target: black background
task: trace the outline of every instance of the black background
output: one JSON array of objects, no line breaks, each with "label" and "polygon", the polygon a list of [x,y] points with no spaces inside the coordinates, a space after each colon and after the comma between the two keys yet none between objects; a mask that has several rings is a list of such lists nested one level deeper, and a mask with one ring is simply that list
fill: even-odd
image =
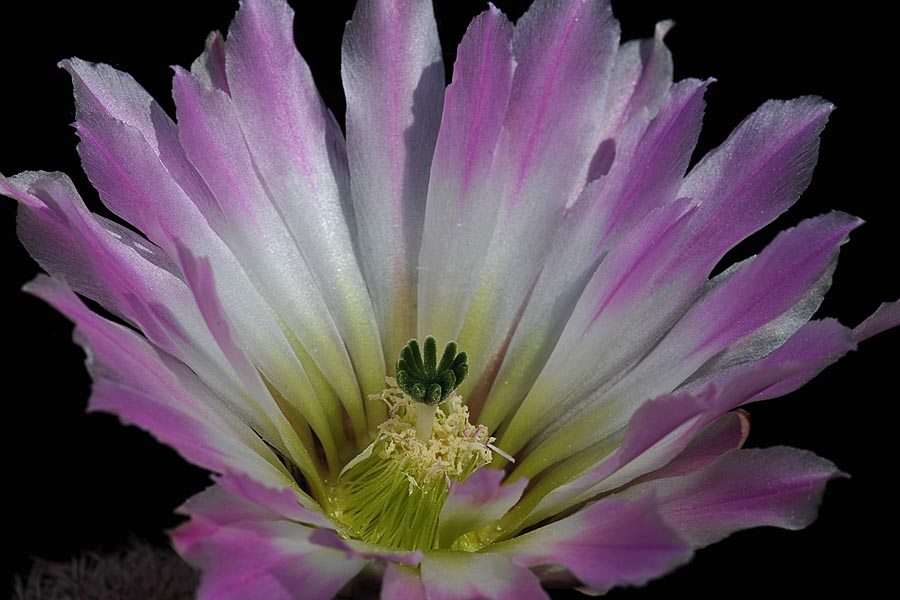
[{"label": "black background", "polygon": [[[705,127],[695,159],[723,140],[731,128],[765,99],[818,93],[838,105],[825,134],[814,183],[788,215],[735,250],[729,260],[757,251],[777,230],[836,207],[867,220],[843,250],[833,287],[820,312],[854,326],[885,300],[900,297],[898,272],[896,102],[888,87],[897,70],[896,33],[885,3],[851,3],[836,11],[815,0],[741,3],[717,1],[676,2],[614,1],[625,39],[650,36],[656,20],[673,17],[678,23],[666,39],[675,56],[676,78],[715,76],[719,81],[709,90]],[[134,427],[123,427],[111,415],[83,414],[90,387],[81,351],[70,342],[71,326],[51,309],[18,290],[39,271],[15,239],[14,202],[0,200],[3,274],[1,278],[4,325],[2,441],[4,518],[5,569],[3,581],[26,570],[31,556],[62,560],[83,549],[115,549],[132,535],[165,544],[163,530],[177,524],[174,507],[206,484],[208,477]],[[853,475],[852,480],[830,483],[818,522],[799,533],[764,528],[741,533],[698,553],[692,564],[642,590],[614,590],[610,598],[647,598],[686,593],[701,597],[758,597],[765,594],[857,593],[864,598],[892,585],[896,539],[900,504],[892,491],[896,470],[899,334],[891,332],[869,341],[793,396],[749,408],[754,423],[748,446],[789,445],[813,449]],[[4,3],[0,11],[0,123],[0,170],[8,175],[27,169],[62,170],[71,175],[91,207],[99,203],[80,170],[72,128],[74,113],[68,76],[54,65],[70,55],[113,65],[131,73],[170,110],[170,64],[190,65],[210,29],[226,29],[237,3],[158,0],[145,3]],[[340,116],[343,112],[339,67],[341,33],[353,2],[297,3],[296,38],[330,107]],[[437,1],[436,12],[448,69],[468,20],[485,7],[483,2]],[[496,1],[513,19],[521,14],[526,3]]]}]

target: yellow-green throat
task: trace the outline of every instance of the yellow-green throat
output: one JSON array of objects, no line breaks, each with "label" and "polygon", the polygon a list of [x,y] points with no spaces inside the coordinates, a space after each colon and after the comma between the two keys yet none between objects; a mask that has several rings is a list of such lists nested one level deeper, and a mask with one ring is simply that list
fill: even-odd
[{"label": "yellow-green throat", "polygon": [[429,336],[424,343],[424,357],[414,339],[404,347],[397,365],[398,378],[386,378],[387,388],[368,400],[386,403],[389,417],[379,426],[376,439],[344,467],[332,492],[332,517],[345,528],[345,535],[371,543],[409,550],[439,548],[439,515],[454,482],[461,483],[479,468],[491,462],[496,449],[486,427],[471,425],[467,406],[454,390],[468,373],[466,353],[457,353],[456,343],[448,343],[438,364],[435,339]]}]

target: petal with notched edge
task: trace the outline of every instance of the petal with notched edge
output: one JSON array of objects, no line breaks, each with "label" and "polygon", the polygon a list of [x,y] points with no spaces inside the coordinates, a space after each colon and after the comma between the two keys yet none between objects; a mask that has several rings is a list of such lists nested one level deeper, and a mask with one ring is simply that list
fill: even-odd
[{"label": "petal with notched edge", "polygon": [[784,447],[761,449],[739,449],[727,453],[703,469],[684,476],[657,479],[629,488],[621,496],[635,498],[649,493],[655,497],[664,520],[695,548],[716,542],[739,530],[759,526],[775,526],[794,530],[806,527],[815,519],[826,483],[834,478],[845,476],[834,464],[808,451]]},{"label": "petal with notched edge", "polygon": [[689,560],[692,555],[691,549],[661,517],[653,499],[644,498],[631,502],[612,498],[601,500],[563,519],[496,545],[492,550],[510,557],[516,564],[529,567],[544,565],[562,565],[572,572],[580,581],[594,589],[606,590],[623,585],[641,585],[652,579],[660,576]]}]

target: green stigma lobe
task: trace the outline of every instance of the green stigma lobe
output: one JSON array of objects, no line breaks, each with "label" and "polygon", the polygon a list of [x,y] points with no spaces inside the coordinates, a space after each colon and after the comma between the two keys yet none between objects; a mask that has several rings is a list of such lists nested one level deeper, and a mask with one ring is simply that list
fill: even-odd
[{"label": "green stigma lobe", "polygon": [[451,341],[447,344],[438,363],[436,340],[431,336],[427,336],[423,344],[424,355],[420,349],[417,340],[411,339],[401,351],[396,366],[398,387],[416,401],[433,406],[445,401],[456,388],[461,384],[468,374],[467,354],[463,352],[457,353],[457,344]]}]

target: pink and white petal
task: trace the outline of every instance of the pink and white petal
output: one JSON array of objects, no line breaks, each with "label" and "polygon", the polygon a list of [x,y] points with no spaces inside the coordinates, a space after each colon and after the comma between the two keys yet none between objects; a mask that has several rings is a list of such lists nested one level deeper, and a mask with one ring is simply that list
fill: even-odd
[{"label": "pink and white petal", "polygon": [[[87,173],[107,204],[140,227],[173,258],[179,257],[179,246],[186,246],[193,254],[207,256],[216,274],[217,290],[229,321],[253,362],[264,366],[266,377],[291,397],[300,397],[293,393],[302,371],[293,348],[268,306],[229,249],[209,226],[215,219],[205,220],[198,207],[207,210],[215,202],[207,199],[195,205],[172,175],[173,171],[162,162],[163,139],[168,140],[175,165],[198,193],[206,189],[191,165],[186,163],[176,139],[171,141],[168,129],[165,138],[158,137],[160,144],[154,147],[144,136],[148,124],[161,125],[149,117],[140,123],[143,131],[117,120],[117,102],[128,104],[129,98],[98,96],[89,89],[79,100],[79,111],[87,116],[77,125],[83,139],[80,149]],[[254,395],[253,399],[273,423],[283,422],[284,417],[268,393]],[[279,437],[270,427],[263,432],[277,444]],[[165,118],[162,123],[172,124]]]},{"label": "pink and white petal", "polygon": [[187,499],[177,510],[178,514],[190,516],[190,520],[169,532],[177,547],[190,545],[210,532],[227,525],[244,521],[272,521],[283,520],[283,516],[265,505],[257,503],[233,492],[219,484],[210,486]]},{"label": "pink and white petal", "polygon": [[[230,320],[235,326],[255,363],[263,365],[284,365],[282,372],[265,374],[280,385],[291,381],[300,368],[294,351],[272,312],[230,250],[210,227],[221,215],[207,220],[201,210],[209,217],[215,201],[180,149],[172,121],[158,110],[154,113],[140,94],[119,93],[121,86],[109,84],[108,80],[130,79],[107,67],[97,67],[94,71],[104,77],[86,78],[79,70],[74,77],[78,120],[75,126],[82,138],[79,149],[86,172],[105,203],[115,212],[139,228],[174,260],[180,253],[175,240],[196,255],[208,257],[215,270],[219,294]],[[198,194],[188,198],[186,190]],[[266,404],[266,397],[254,399]],[[119,118],[127,118],[134,126]],[[171,161],[164,164],[167,155]]]},{"label": "pink and white petal", "polygon": [[270,482],[262,483],[234,470],[214,477],[216,483],[191,497],[177,509],[178,514],[189,515],[191,519],[174,530],[180,542],[186,545],[216,529],[234,523],[245,521],[292,521],[330,529],[335,525],[322,514],[318,504],[310,502],[306,495],[296,493],[296,485],[289,488],[270,487]]},{"label": "pink and white petal", "polygon": [[[790,360],[780,363],[756,363],[756,368],[739,371],[730,379],[722,382],[721,390],[711,385],[694,392],[684,390],[662,396],[644,403],[632,416],[624,433],[612,433],[603,444],[614,444],[616,448],[589,467],[596,450],[587,449],[573,459],[575,465],[567,469],[557,467],[550,476],[556,478],[555,486],[546,493],[520,526],[525,527],[599,495],[621,487],[641,476],[663,467],[678,456],[702,430],[728,411],[809,369],[809,363],[797,360]],[[513,475],[531,475],[548,465],[554,453],[541,452],[540,448],[520,463]]]},{"label": "pink and white petal", "polygon": [[[172,121],[138,84],[130,76],[105,65],[96,65],[76,59],[60,63],[72,75],[76,105],[76,130],[81,140],[78,149],[85,172],[109,209],[139,229],[152,241],[162,247],[172,256],[172,249],[166,246],[167,240],[160,227],[160,219],[182,228],[186,239],[194,241],[211,254],[216,248],[206,237],[209,227],[194,205],[204,206],[200,198],[188,198],[176,182],[175,174],[187,175],[190,169],[177,145],[177,131]],[[165,164],[163,153],[172,160],[172,168]]]},{"label": "pink and white petal", "polygon": [[638,483],[648,479],[657,479],[685,475],[699,470],[727,452],[742,447],[750,431],[750,417],[744,410],[736,410],[727,413],[714,421],[697,434],[677,456],[661,468],[655,470],[640,478],[636,479],[633,483]]},{"label": "pink and white petal", "polygon": [[88,367],[95,381],[89,409],[110,412],[147,430],[164,443],[171,445],[189,461],[217,472],[233,471],[248,474],[268,486],[283,488],[292,485],[290,476],[272,452],[244,420],[236,416],[187,368],[155,349],[135,332],[107,320],[92,312],[61,282],[41,276],[25,289],[51,304],[76,324],[76,339],[88,353]]},{"label": "pink and white petal", "polygon": [[546,600],[550,598],[542,588],[538,579],[531,571],[518,565],[506,556],[494,553],[481,553],[435,550],[426,552],[420,567],[421,577],[428,600]]},{"label": "pink and white petal", "polygon": [[[848,330],[832,320],[810,322],[783,346],[764,359],[736,367],[723,373],[721,377],[687,386],[672,396],[666,396],[647,403],[636,412],[629,424],[625,442],[608,458],[603,460],[587,475],[556,489],[539,506],[545,510],[559,510],[576,502],[624,485],[635,478],[668,463],[700,429],[724,413],[747,403],[780,396],[795,390],[854,346]],[[661,401],[674,411],[672,423],[680,428],[667,427],[665,419],[655,420],[654,407]],[[695,405],[690,399],[708,397],[705,410]],[[684,426],[691,418],[697,421],[685,430]],[[583,491],[579,496],[570,495],[575,488]],[[590,481],[595,482],[589,490],[583,486]],[[699,409],[703,415],[694,416]],[[566,502],[560,500],[567,497],[571,499]],[[673,431],[680,434],[670,437]]]},{"label": "pink and white petal", "polygon": [[18,217],[19,237],[38,263],[50,274],[67,282],[76,292],[96,301],[113,313],[138,327],[154,344],[184,362],[221,396],[236,404],[241,404],[241,383],[235,379],[228,364],[208,330],[175,264],[156,246],[131,230],[89,212],[67,177],[56,173],[24,173],[8,180],[0,176],[0,190],[21,202]]},{"label": "pink and white petal", "polygon": [[[217,232],[233,250],[244,268],[256,283],[261,294],[306,352],[298,352],[299,361],[307,375],[320,371],[336,392],[350,417],[357,435],[365,437],[366,425],[362,401],[352,364],[328,306],[295,238],[284,222],[282,215],[272,201],[268,190],[260,180],[256,163],[249,152],[230,98],[219,90],[205,87],[184,70],[176,69],[173,93],[178,110],[180,139],[188,157],[209,186],[224,214],[224,227]],[[338,419],[341,409],[333,395],[318,398],[322,405],[334,404],[330,413]],[[315,397],[311,386],[299,392],[306,397]],[[283,379],[272,381],[281,388],[287,382]],[[272,252],[280,259],[272,261]]]},{"label": "pink and white petal", "polygon": [[372,305],[356,257],[351,237],[353,221],[345,143],[339,126],[320,98],[309,69],[295,48],[293,36],[293,10],[282,0],[255,0],[243,3],[231,26],[225,47],[230,95],[247,144],[274,206],[296,240],[304,240],[300,248],[324,301],[332,313],[363,387],[363,395],[379,392],[383,386],[384,368],[378,332]]},{"label": "pink and white petal", "polygon": [[401,564],[408,566],[416,566],[421,562],[423,555],[421,551],[404,551],[389,547],[375,545],[356,540],[346,540],[331,529],[317,529],[310,537],[310,542],[344,552],[349,557],[360,557]]},{"label": "pink and white petal", "polygon": [[426,594],[424,586],[417,570],[389,563],[385,569],[380,597],[383,600],[426,600]]},{"label": "pink and white petal", "polygon": [[[235,251],[245,269],[255,274],[256,279],[266,283],[260,286],[274,308],[287,319],[302,304],[311,304],[301,315],[309,311],[310,321],[332,324],[331,318],[294,240],[271,201],[263,184],[258,178],[255,164],[248,150],[230,98],[219,90],[207,87],[184,70],[176,69],[173,91],[179,118],[179,135],[186,154],[205,181],[224,212],[225,228],[217,232]],[[278,297],[296,297],[299,293],[303,302],[286,305],[279,303]],[[270,261],[269,250],[282,257],[283,261]],[[292,324],[298,336],[307,332]],[[277,268],[281,262],[292,267]],[[321,342],[329,337],[323,333]]]},{"label": "pink and white petal", "polygon": [[[782,202],[784,206],[741,235],[745,235],[772,219],[792,202],[807,183],[814,163],[819,134],[830,107],[822,101],[807,98],[789,102],[766,105],[739,128],[721,149],[709,157],[705,171],[694,171],[695,180],[702,172],[732,191],[734,202],[724,210],[756,210],[752,218],[740,221],[750,223],[759,218],[759,204],[763,202]],[[714,252],[699,249],[715,229],[717,216],[711,207],[718,206],[719,197],[704,196],[703,202],[692,199],[696,206],[696,215],[692,217],[682,239],[650,286],[642,285],[638,291],[645,293],[648,288],[658,297],[665,299],[665,306],[659,302],[641,303],[632,298],[625,305],[630,314],[613,316],[614,311],[606,310],[608,319],[601,317],[602,329],[608,329],[607,320],[614,324],[628,323],[628,335],[632,340],[637,332],[648,329],[646,338],[651,346],[700,291],[699,286],[715,262],[730,245],[716,246]],[[821,285],[810,291],[807,302],[798,301],[794,311],[785,311],[784,321],[772,320],[770,330],[759,332],[760,338],[770,342],[769,351],[784,340],[784,335],[793,331],[811,315],[829,279],[828,274],[823,274]],[[777,171],[775,179],[784,185],[773,192],[764,181],[755,180],[755,171],[738,162],[739,157]],[[744,185],[733,187],[727,176],[742,174],[746,180]],[[734,231],[726,231],[720,235],[732,245],[741,238]],[[692,188],[683,188],[679,194],[699,193],[699,183]],[[603,348],[614,348],[619,345],[604,340]],[[597,352],[580,352],[581,356],[594,356]],[[596,369],[579,368],[579,372],[596,372]],[[573,335],[582,340],[581,331],[576,329]],[[608,373],[601,380],[610,380],[615,373]],[[559,345],[569,348],[575,342]],[[589,391],[597,386],[586,386],[584,390]],[[581,397],[577,402],[590,402]],[[582,338],[593,340],[596,335]]]},{"label": "pink and white petal", "polygon": [[663,520],[653,498],[642,497],[632,502],[613,498],[605,499],[588,506],[561,520],[492,546],[521,566],[563,565],[582,582],[595,590],[606,591],[614,587],[626,585],[642,585],[688,561],[692,555],[691,547]]},{"label": "pink and white petal", "polygon": [[[796,227],[783,232],[756,257],[723,274],[711,283],[709,291],[695,303],[645,358],[617,383],[584,402],[589,411],[599,406],[608,418],[606,427],[594,431],[600,436],[624,424],[641,401],[676,388],[712,357],[759,332],[774,323],[778,325],[766,339],[776,345],[802,326],[813,314],[828,287],[839,248],[860,221],[843,213],[835,212],[802,222]],[[588,426],[590,419],[574,421],[579,428]],[[568,423],[553,433],[558,436],[569,427]]]},{"label": "pink and white petal", "polygon": [[470,278],[481,269],[500,206],[497,195],[496,178],[490,178],[490,172],[509,99],[514,68],[511,42],[514,28],[501,11],[492,6],[470,23],[458,50],[452,81],[446,92],[443,115],[430,175],[421,252],[419,257],[418,330],[420,335],[432,335],[438,340],[456,340],[465,314]]},{"label": "pink and white petal", "polygon": [[[704,96],[710,82],[687,78],[671,86],[655,117],[644,127],[626,128],[616,141],[617,151],[610,170],[599,189],[600,193],[589,199],[592,211],[600,213],[603,223],[602,235],[596,240],[597,251],[616,236],[624,236],[638,222],[658,206],[674,200],[700,133],[705,106]],[[632,122],[644,122],[646,119],[635,117]]]},{"label": "pink and white petal", "polygon": [[490,175],[497,188],[498,216],[480,274],[470,278],[467,294],[467,312],[459,337],[460,346],[467,349],[472,367],[462,392],[477,386],[482,373],[491,374],[543,265],[566,207],[579,195],[596,145],[601,107],[620,32],[608,2],[586,2],[582,0],[539,0],[517,21],[512,43],[516,67],[507,114]]},{"label": "pink and white petal", "polygon": [[203,53],[191,64],[190,73],[208,87],[213,87],[226,93],[230,93],[226,69],[225,39],[219,31],[213,31],[207,37]]},{"label": "pink and white petal", "polygon": [[[832,266],[824,273],[820,280],[792,309],[761,327],[713,357],[690,377],[690,381],[718,380],[764,357],[773,363],[784,362],[790,359],[808,361],[814,357],[821,363],[820,370],[838,359],[849,350],[855,349],[851,331],[830,318],[812,326],[808,319],[819,306],[826,287],[830,284]],[[813,338],[819,342],[819,346],[813,345]],[[817,371],[800,383],[812,378]]]},{"label": "pink and white petal", "polygon": [[[605,251],[623,252],[617,246],[634,247],[629,238],[640,230],[634,227],[653,214],[667,215],[670,222],[662,221],[661,226],[668,226],[692,212],[684,199],[676,201],[676,192],[685,171],[700,130],[705,106],[704,95],[710,81],[688,80],[680,82],[671,87],[655,118],[633,119],[617,141],[616,156],[607,175],[595,184],[586,187],[582,196],[567,216],[568,228],[563,229],[561,238],[579,240],[577,255],[587,251],[593,261]],[[618,291],[617,278],[606,275],[589,287],[581,306],[576,310],[573,323],[574,335],[581,337],[610,301],[610,292]],[[631,293],[625,295],[620,292],[616,303],[629,306],[635,302],[635,293],[646,292],[646,283],[639,290],[632,286],[625,289]],[[658,257],[654,262],[656,271],[660,271],[666,263]],[[561,253],[555,259],[562,260],[569,255]]]},{"label": "pink and white petal", "polygon": [[768,101],[741,123],[723,144],[705,156],[688,174],[678,196],[691,198],[700,208],[692,243],[685,246],[675,260],[682,268],[693,267],[706,274],[725,252],[746,237],[772,221],[794,203],[809,183],[818,156],[819,136],[834,105],[818,97],[803,97],[787,101]]},{"label": "pink and white petal", "polygon": [[[179,144],[177,126],[167,114],[131,76],[106,65],[89,63],[76,58],[59,63],[72,76],[76,105],[76,128],[86,148],[78,148],[90,180],[112,185],[117,180],[133,185],[134,199],[113,189],[101,190],[101,199],[115,212],[140,229],[151,238],[159,233],[152,212],[153,203],[158,202],[170,210],[184,211],[182,218],[197,216],[185,204],[186,198],[167,185],[170,178],[182,188],[191,202],[202,210],[210,224],[220,218],[213,198],[185,156]],[[139,170],[133,171],[129,161],[122,161],[110,150],[131,148],[135,155],[121,155],[139,159],[165,179],[159,180],[161,193],[164,189],[167,194],[157,199],[153,195],[142,190],[144,183]],[[207,40],[205,59],[194,64],[199,71],[201,62],[214,69],[222,38],[212,33]],[[109,137],[117,135],[127,137],[130,145],[123,140],[114,140]],[[122,173],[105,173],[111,167],[114,171],[118,166],[123,168]],[[165,169],[158,171],[159,165],[147,155],[154,155]],[[113,124],[123,124],[120,129]]]},{"label": "pink and white petal", "polygon": [[853,332],[832,318],[807,322],[782,345],[763,358],[722,368],[722,364],[714,359],[694,375],[688,383],[681,388],[688,391],[697,391],[711,384],[722,389],[732,380],[747,372],[762,372],[768,369],[778,369],[790,364],[801,364],[805,365],[802,369],[749,398],[740,398],[741,404],[782,396],[797,389],[817,375],[825,368],[856,348]]},{"label": "pink and white petal", "polygon": [[[216,273],[216,283],[229,319],[233,323],[254,362],[264,366],[284,365],[278,373],[269,372],[265,375],[279,386],[293,382],[301,369],[294,351],[272,312],[231,251],[214,232],[198,208],[210,203],[194,204],[175,180],[157,152],[161,147],[154,147],[138,129],[118,120],[110,110],[118,101],[127,104],[129,98],[98,96],[89,88],[83,95],[76,94],[79,114],[88,115],[75,126],[83,137],[79,149],[86,172],[107,206],[137,226],[173,259],[178,257],[178,244],[188,247],[193,254],[208,257]],[[184,174],[194,167],[179,163]],[[274,407],[270,404],[267,410],[275,420]],[[267,403],[266,397],[257,397],[256,402]]]},{"label": "pink and white petal", "polygon": [[156,127],[153,122],[151,107],[157,103],[146,90],[129,75],[108,65],[91,63],[77,58],[62,61],[58,64],[72,76],[76,107],[76,119],[94,126],[107,119],[115,119],[138,130],[152,148],[157,149]]},{"label": "pink and white petal", "polygon": [[[228,474],[219,480],[218,484],[189,499],[178,511],[190,515],[191,520],[171,533],[176,548],[190,561],[206,569],[220,570],[214,563],[215,553],[228,550],[231,546],[223,548],[223,538],[231,539],[242,532],[250,532],[247,543],[253,543],[254,533],[260,533],[260,537],[271,536],[273,548],[262,547],[260,564],[271,562],[272,554],[281,556],[288,562],[309,560],[321,566],[329,556],[346,576],[345,582],[373,560],[384,561],[414,566],[421,562],[422,552],[401,552],[355,541],[346,541],[333,531],[333,524],[320,514],[298,506],[296,497],[287,490],[278,491],[266,488],[248,479]],[[282,580],[289,574],[287,568],[278,567],[268,574],[260,573],[264,585],[272,585],[274,590],[292,595],[275,597],[331,598],[317,587],[292,587],[292,580]],[[321,522],[322,528],[311,529],[284,518],[305,521],[312,516]],[[336,584],[337,577],[333,577],[329,584],[332,596],[343,584]],[[304,569],[298,567],[296,577],[314,577],[314,571],[304,575]],[[249,597],[269,597],[262,591],[255,594],[245,590]],[[284,591],[271,582],[272,577],[285,585]]]},{"label": "pink and white petal", "polygon": [[480,468],[464,482],[454,484],[441,512],[439,527],[440,547],[449,548],[454,540],[464,534],[480,528],[502,517],[520,499],[528,481],[525,477],[507,485],[501,485],[505,474],[503,470],[488,468]]},{"label": "pink and white petal", "polygon": [[265,598],[269,600],[291,600],[300,597],[316,600],[330,600],[348,582],[366,566],[369,560],[361,557],[349,557],[342,552],[311,543],[309,538],[315,530],[289,521],[238,520],[221,526],[211,526],[206,522],[207,530],[202,532],[195,529],[189,536],[190,523],[171,533],[178,551],[189,563],[204,571],[197,597],[201,600],[241,600],[249,598]]},{"label": "pink and white petal", "polygon": [[[507,170],[496,172],[512,185],[506,191],[505,203],[508,209],[524,202],[529,205],[538,201],[533,192],[555,189],[557,194],[539,194],[556,199],[551,204],[554,209],[562,208],[578,194],[580,183],[569,175],[585,171],[594,145],[588,138],[597,131],[597,113],[608,85],[619,37],[619,27],[613,16],[608,2],[586,2],[582,0],[539,0],[517,21],[513,41],[516,64],[509,107],[503,124],[507,133],[503,147],[512,151],[504,162],[494,164]],[[562,188],[546,187],[548,183],[540,180],[550,175],[555,183],[562,183]]]},{"label": "pink and white petal", "polygon": [[[592,277],[552,354],[523,402],[499,436],[499,446],[510,452],[517,453],[528,443],[533,447],[542,441],[541,431],[552,432],[551,427],[576,411],[587,394],[604,389],[605,381],[613,381],[620,370],[640,359],[649,349],[659,335],[657,331],[669,317],[653,303],[654,297],[644,299],[638,319],[621,311],[636,310],[616,301],[619,295],[630,296],[657,272],[661,263],[676,245],[693,213],[684,211],[687,202],[681,201],[661,206],[644,220],[629,236],[609,252]],[[619,343],[623,339],[635,340],[629,344]],[[597,334],[586,335],[587,329]]]},{"label": "pink and white petal", "polygon": [[[107,66],[73,59],[59,64],[71,74],[75,91],[77,130],[82,140],[79,151],[86,172],[107,206],[162,246],[166,240],[159,230],[158,217],[154,212],[179,215],[173,222],[186,221],[182,237],[191,230],[191,225],[204,227],[198,232],[198,239],[203,241],[207,227],[203,220],[214,227],[221,222],[222,216],[215,199],[185,155],[178,138],[178,128],[161,107],[127,74]],[[203,79],[211,81],[220,76],[212,72],[221,58],[221,36],[213,32],[208,38],[206,50],[193,66]],[[144,189],[153,182],[157,183],[158,189]],[[204,216],[199,216],[190,204],[195,205]],[[210,253],[215,243],[205,248]]]},{"label": "pink and white petal", "polygon": [[205,249],[215,247],[208,239],[209,226],[191,202],[174,182],[152,147],[148,143],[139,130],[119,121],[109,120],[94,124],[90,121],[76,121],[75,127],[81,141],[77,147],[84,170],[103,202],[111,211],[136,227],[153,242],[163,248],[171,257],[172,253],[160,224],[160,219],[177,225],[184,224],[195,229],[188,239]]},{"label": "pink and white petal", "polygon": [[218,485],[232,494],[257,505],[264,507],[282,517],[291,520],[314,526],[330,528],[335,525],[322,513],[321,508],[304,493],[298,490],[296,484],[286,487],[271,487],[244,473],[230,471],[214,479]]},{"label": "pink and white petal", "polygon": [[[830,283],[838,248],[859,221],[842,213],[833,213],[802,222],[795,228],[781,233],[756,259],[740,264],[713,280],[702,298],[694,303],[659,343],[638,363],[628,361],[604,377],[602,381],[619,381],[611,387],[588,386],[569,400],[570,410],[563,412],[561,418],[548,422],[544,434],[535,440],[543,444],[555,444],[554,440],[578,440],[578,445],[565,448],[569,454],[586,447],[624,424],[641,401],[674,389],[711,358],[724,351],[729,361],[745,360],[765,347],[763,355],[777,347],[813,315]],[[684,248],[693,247],[696,223],[704,209],[700,204],[689,223],[690,233],[671,256],[680,257]],[[695,273],[670,259],[663,272],[679,273],[679,278],[692,282],[697,273],[705,275],[706,267]],[[661,288],[664,298],[683,296],[665,288],[673,283],[671,277],[651,278],[651,289]],[[602,407],[604,427],[596,427],[597,407]],[[666,311],[655,306],[651,316],[667,315]],[[657,336],[661,333],[660,327],[650,319]],[[636,327],[646,326],[647,318],[638,320]],[[786,159],[779,152],[768,160]],[[686,288],[689,300],[693,285]],[[615,321],[620,324],[628,321],[620,318]],[[810,134],[817,140],[817,131]]]},{"label": "pink and white petal", "polygon": [[[636,477],[661,467],[684,448],[698,429],[706,424],[716,390],[707,388],[696,394],[685,393],[667,394],[647,402],[635,412],[619,442],[613,443],[614,451],[583,473],[574,474],[570,481],[561,481],[542,498],[520,526],[525,527],[538,522],[598,495],[601,491],[614,489]],[[538,452],[531,454],[518,464],[513,477],[539,473],[551,463],[542,461],[539,446]],[[556,477],[563,476],[563,470],[558,470]],[[617,436],[610,436],[613,441]]]},{"label": "pink and white petal", "polygon": [[[578,373],[604,371],[597,368],[594,358],[610,348],[622,348],[601,334],[584,335],[584,330],[609,331],[612,323],[621,323],[621,308],[635,306],[635,294],[646,294],[646,280],[668,261],[668,251],[648,255],[648,249],[659,247],[659,243],[648,240],[636,242],[635,238],[654,231],[643,221],[650,220],[668,232],[672,244],[678,239],[675,233],[689,216],[685,201],[673,203],[674,195],[686,168],[700,129],[706,83],[687,79],[672,87],[668,97],[654,120],[642,122],[631,147],[622,147],[606,177],[588,185],[577,202],[567,214],[554,240],[547,262],[553,268],[544,268],[530,296],[495,382],[489,401],[494,406],[483,421],[491,427],[525,395],[549,359],[546,371],[553,373],[568,365]],[[636,268],[603,256],[609,249],[611,236],[624,241],[613,246],[613,256],[643,257],[639,275]],[[611,302],[617,315],[594,327],[599,315]],[[645,325],[654,318],[664,321],[668,312],[655,306],[651,316],[640,319]],[[554,383],[554,397],[568,396],[568,390],[559,391]],[[566,382],[578,381],[570,373],[560,378]],[[581,347],[589,341],[597,341],[591,349]],[[583,357],[591,357],[592,363],[585,366]],[[571,353],[559,353],[559,349],[572,349]],[[630,286],[625,282],[630,274],[632,278]],[[550,358],[555,346],[556,358]]]},{"label": "pink and white petal", "polygon": [[[311,418],[323,410],[323,405],[318,402],[319,397],[298,359],[296,350],[272,311],[264,302],[243,272],[232,272],[207,258],[201,260],[191,253],[183,242],[173,235],[171,243],[175,246],[178,259],[202,315],[237,373],[252,395],[252,400],[277,428],[278,433],[272,436],[273,443],[283,439],[287,442],[294,438],[297,427],[289,425],[283,409],[265,386],[259,383],[260,374],[277,389],[281,397],[294,409],[305,408],[305,414]],[[328,429],[320,421],[315,424],[327,448],[331,446]],[[297,448],[280,447],[290,457]]]},{"label": "pink and white petal", "polygon": [[347,144],[353,204],[358,232],[358,251],[379,324],[385,356],[395,356],[408,339],[415,336],[416,318],[416,290],[418,255],[421,243],[430,166],[441,118],[444,88],[444,77],[441,53],[431,2],[427,0],[363,0],[357,3],[352,20],[346,26],[342,49],[342,76],[347,104],[346,120]]},{"label": "pink and white petal", "polygon": [[882,303],[874,313],[859,325],[853,329],[853,336],[856,342],[861,342],[879,333],[900,325],[900,300]]},{"label": "pink and white petal", "polygon": [[266,507],[236,495],[217,484],[191,498],[179,509],[179,513],[190,515],[190,520],[169,533],[176,549],[187,561],[204,571],[198,598],[231,598],[235,599],[254,598],[292,599],[303,593],[303,597],[329,599],[369,562],[363,558],[349,558],[343,553],[310,543],[308,538],[316,530],[288,520]]},{"label": "pink and white petal", "polygon": [[[656,24],[653,38],[629,41],[619,46],[611,74],[602,116],[603,120],[600,137],[601,144],[605,139],[616,138],[619,131],[632,119],[645,110],[651,118],[655,116],[671,86],[673,75],[673,63],[671,53],[664,43],[664,38],[673,25],[673,21],[663,21]],[[588,180],[594,179],[589,172]]]},{"label": "pink and white petal", "polygon": [[[129,229],[89,213],[69,178],[62,173],[25,172],[8,179],[0,175],[0,192],[20,202],[17,219],[19,239],[34,259],[48,273],[64,280],[78,292],[100,303],[103,307],[121,317],[142,327],[147,335],[152,335],[123,298],[129,287],[166,287],[173,300],[178,298],[177,268],[161,250]],[[155,341],[160,345],[167,346],[165,336]],[[128,272],[129,278],[119,276],[119,270]]]},{"label": "pink and white petal", "polygon": [[[262,410],[274,416],[272,420],[277,436],[269,442],[274,444],[303,471],[311,485],[321,483],[318,475],[314,444],[306,428],[306,422],[317,432],[329,464],[334,465],[338,462],[336,442],[332,436],[333,430],[325,414],[325,408],[317,402],[308,379],[298,362],[294,372],[288,375],[287,383],[265,363],[257,369],[235,338],[233,329],[225,314],[208,260],[195,257],[175,239],[173,243],[178,247],[180,265],[199,309],[211,332],[234,369],[254,398],[263,398]],[[281,406],[264,381],[263,377],[282,386],[279,392],[282,402],[287,402],[291,409]],[[295,410],[307,421],[299,423],[292,422]]]},{"label": "pink and white petal", "polygon": [[759,526],[773,526],[794,530],[804,528],[814,521],[826,483],[833,479],[846,476],[832,463],[808,451],[785,447],[733,450],[701,470],[684,476],[652,480],[627,489],[620,495],[635,498],[649,494],[655,496],[662,518],[695,548],[716,542],[739,530]]}]

